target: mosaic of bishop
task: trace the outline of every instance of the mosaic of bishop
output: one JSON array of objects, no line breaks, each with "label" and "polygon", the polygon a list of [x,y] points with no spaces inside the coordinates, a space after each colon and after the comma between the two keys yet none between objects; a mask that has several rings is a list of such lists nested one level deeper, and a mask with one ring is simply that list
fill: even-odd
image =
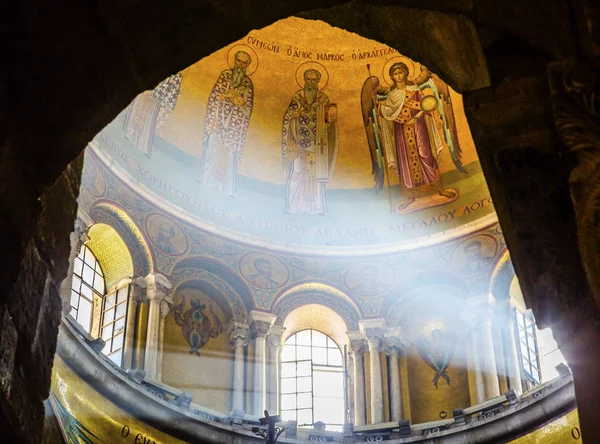
[{"label": "mosaic of bishop", "polygon": [[295,93],[284,115],[282,134],[282,153],[284,173],[286,178],[286,213],[325,214],[327,210],[325,195],[326,185],[332,176],[338,152],[337,117],[336,105],[330,103],[328,96],[317,88],[322,74],[314,69],[309,69],[304,72],[304,88]]},{"label": "mosaic of bishop", "polygon": [[216,188],[229,195],[234,196],[236,192],[236,185],[237,165],[242,155],[253,106],[254,92],[253,83],[245,72],[252,61],[250,55],[243,51],[239,51],[234,55],[234,68],[223,71],[214,85],[209,96],[206,113],[202,143],[203,147],[200,171],[199,183],[211,187]]}]

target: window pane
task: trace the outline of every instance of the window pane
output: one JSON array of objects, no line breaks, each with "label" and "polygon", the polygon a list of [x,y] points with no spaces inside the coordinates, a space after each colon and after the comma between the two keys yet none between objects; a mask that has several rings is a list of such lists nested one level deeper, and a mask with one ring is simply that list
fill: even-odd
[{"label": "window pane", "polygon": [[87,264],[93,269],[95,267],[96,263],[96,259],[94,255],[89,248],[86,248],[85,252],[84,261]]},{"label": "window pane", "polygon": [[297,363],[297,376],[301,377],[306,376],[310,376],[311,374],[311,370],[312,364],[311,366],[311,361],[301,361]]},{"label": "window pane", "polygon": [[291,336],[285,341],[286,346],[288,344],[296,344],[296,336],[295,334]]},{"label": "window pane", "polygon": [[79,276],[81,276],[82,272],[83,262],[80,258],[81,257],[76,257],[74,263],[74,273],[78,275]]},{"label": "window pane", "polygon": [[116,294],[112,293],[108,295],[107,295],[105,299],[105,304],[104,308],[105,310],[115,305],[115,295]]},{"label": "window pane", "polygon": [[91,288],[89,287],[84,283],[81,287],[81,294],[90,300],[94,299],[93,298],[93,293]]},{"label": "window pane", "polygon": [[281,414],[282,421],[295,421],[296,419],[296,410],[290,410],[288,411],[282,411]]},{"label": "window pane", "polygon": [[311,347],[305,346],[296,346],[296,351],[297,355],[296,358],[298,361],[303,360],[310,360],[311,358]]},{"label": "window pane", "polygon": [[327,365],[327,349],[325,348],[315,348],[312,350],[313,354],[313,355],[312,359],[314,364]]},{"label": "window pane", "polygon": [[318,347],[326,347],[327,345],[327,336],[320,332],[313,330],[312,333],[312,345]]},{"label": "window pane", "polygon": [[123,349],[122,351],[122,349],[109,356],[109,360],[110,358],[116,365],[121,366],[122,356]]},{"label": "window pane", "polygon": [[328,349],[328,365],[339,366],[343,365],[342,364],[342,358],[339,349]]},{"label": "window pane", "polygon": [[70,315],[74,318],[76,319],[77,317],[77,310],[74,308],[72,308],[70,312]]},{"label": "window pane", "polygon": [[125,325],[125,318],[123,317],[115,322],[114,333],[115,335],[123,331],[124,331]]},{"label": "window pane", "polygon": [[71,296],[70,305],[75,308],[77,308],[78,307],[79,295],[78,293],[72,290],[71,292]]},{"label": "window pane", "polygon": [[105,288],[104,287],[104,281],[102,277],[98,275],[96,275],[96,277],[94,281],[94,290],[96,290],[99,294],[103,295],[104,293]]},{"label": "window pane", "polygon": [[315,396],[327,396],[334,397],[343,396],[343,373],[341,372],[321,371],[315,370],[313,375],[314,381],[314,390]]},{"label": "window pane", "polygon": [[311,377],[301,377],[297,378],[297,386],[298,392],[308,392],[312,391],[312,386]]},{"label": "window pane", "polygon": [[344,424],[344,403],[343,398],[316,398],[315,403],[313,408],[315,421],[322,421],[328,424]]},{"label": "window pane", "polygon": [[296,375],[296,365],[295,361],[290,363],[282,363],[281,366],[281,376],[282,378],[286,378],[295,377]]},{"label": "window pane", "polygon": [[[108,342],[111,338],[113,335],[113,330],[112,325],[110,325],[102,329],[102,338],[105,342],[109,343]],[[107,345],[109,345],[108,349],[110,349],[110,344]]]},{"label": "window pane", "polygon": [[284,410],[296,409],[296,395],[294,394],[285,394],[287,395],[282,395],[281,400],[281,409]]},{"label": "window pane", "polygon": [[297,423],[298,421],[298,426],[301,426],[312,425],[312,409],[307,409],[305,410],[298,410],[298,418]]},{"label": "window pane", "polygon": [[116,349],[122,348],[124,336],[123,334],[119,334],[113,338],[111,351],[118,350]]},{"label": "window pane", "polygon": [[91,286],[93,279],[94,275],[94,271],[88,266],[84,263],[83,270],[83,278],[84,282],[89,283]]},{"label": "window pane", "polygon": [[90,329],[91,311],[92,306],[90,302],[80,298],[77,319],[77,321],[83,326],[85,330],[89,332]]},{"label": "window pane", "polygon": [[312,406],[312,393],[301,393],[297,395],[297,404],[298,404],[297,408],[301,409],[306,408],[311,408]]},{"label": "window pane", "polygon": [[104,317],[103,324],[106,325],[114,321],[115,316],[115,312],[114,309],[110,309],[112,310],[109,310],[104,313]]},{"label": "window pane", "polygon": [[73,276],[72,282],[72,286],[71,288],[77,291],[81,290],[80,289],[81,281],[77,276]]},{"label": "window pane", "polygon": [[127,304],[124,302],[116,306],[116,318],[118,318],[124,316],[125,316],[127,309]]},{"label": "window pane", "polygon": [[281,361],[284,362],[295,361],[295,346],[293,345],[289,345],[286,343],[283,348],[281,357]]},{"label": "window pane", "polygon": [[297,345],[305,345],[310,346],[311,344],[311,330],[305,330],[297,333],[296,336]]},{"label": "window pane", "polygon": [[102,276],[102,270],[99,263],[97,262],[96,261],[95,270],[98,274]]},{"label": "window pane", "polygon": [[126,301],[127,297],[128,289],[128,287],[124,287],[124,288],[119,289],[117,293],[117,303],[120,303]]},{"label": "window pane", "polygon": [[281,382],[281,386],[282,394],[293,393],[297,392],[296,391],[296,381],[295,377],[290,379],[282,379]]}]

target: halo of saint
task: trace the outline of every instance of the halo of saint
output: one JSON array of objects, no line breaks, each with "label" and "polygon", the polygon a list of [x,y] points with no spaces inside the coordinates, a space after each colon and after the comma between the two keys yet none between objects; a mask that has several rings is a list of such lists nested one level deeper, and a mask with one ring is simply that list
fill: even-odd
[{"label": "halo of saint", "polygon": [[390,75],[390,68],[397,63],[403,63],[408,69],[408,76],[407,76],[409,80],[414,80],[416,73],[416,69],[415,62],[410,59],[406,57],[400,56],[396,56],[388,60],[383,67],[382,72],[382,77],[385,82],[390,86],[394,85],[394,82]]},{"label": "halo of saint", "polygon": [[311,61],[309,62],[305,62],[298,66],[296,73],[296,83],[301,89],[305,87],[305,75],[306,71],[313,70],[318,71],[321,75],[319,79],[318,85],[318,89],[321,90],[325,89],[329,81],[329,74],[326,68],[322,64],[318,62]]},{"label": "halo of saint", "polygon": [[256,71],[258,67],[259,61],[257,54],[254,49],[246,45],[242,44],[237,44],[232,46],[229,50],[227,55],[227,59],[228,65],[230,69],[234,69],[235,63],[235,57],[239,52],[243,52],[247,53],[250,57],[251,62],[248,66],[246,70],[246,75],[248,76],[252,75]]}]

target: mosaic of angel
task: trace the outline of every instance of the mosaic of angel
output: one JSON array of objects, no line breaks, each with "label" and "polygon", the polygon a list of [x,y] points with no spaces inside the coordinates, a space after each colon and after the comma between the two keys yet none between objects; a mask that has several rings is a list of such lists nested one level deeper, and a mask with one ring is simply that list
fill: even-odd
[{"label": "mosaic of angel", "polygon": [[371,75],[364,83],[361,92],[361,105],[364,124],[368,140],[376,189],[381,190],[384,185],[386,171],[398,175],[402,200],[395,206],[395,211],[401,215],[421,209],[447,204],[457,199],[458,190],[444,188],[439,163],[443,149],[447,148],[457,170],[466,173],[461,161],[461,151],[458,141],[451,100],[448,87],[428,70],[422,66],[419,74],[411,80],[409,66],[399,60],[383,71],[390,87],[381,85],[379,78]]},{"label": "mosaic of angel", "polygon": [[186,304],[186,299],[182,295],[182,300],[180,304],[172,307],[171,311],[177,324],[182,327],[182,332],[187,342],[190,346],[189,354],[194,354],[200,357],[200,348],[207,344],[210,338],[216,338],[222,333],[224,329],[221,322],[214,312],[210,304],[208,308],[209,314],[205,314],[206,305],[195,299],[190,300],[190,304],[191,308],[184,312]]}]

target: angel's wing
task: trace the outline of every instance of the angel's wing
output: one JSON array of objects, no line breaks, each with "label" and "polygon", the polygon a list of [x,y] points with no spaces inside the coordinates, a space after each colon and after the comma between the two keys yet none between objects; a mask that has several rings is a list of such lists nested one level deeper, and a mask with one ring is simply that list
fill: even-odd
[{"label": "angel's wing", "polygon": [[444,136],[449,149],[451,158],[457,170],[462,173],[467,173],[462,163],[462,150],[459,144],[456,125],[449,88],[440,78],[432,74],[428,69],[423,67],[423,71],[419,75],[414,81],[418,85],[420,89],[430,88],[438,100],[438,109],[443,121],[444,132]]},{"label": "angel's wing", "polygon": [[375,76],[370,76],[364,81],[361,91],[361,106],[363,121],[367,137],[372,164],[372,173],[375,183],[375,188],[378,192],[383,188],[385,175],[383,152],[382,144],[380,138],[380,132],[378,126],[376,103],[376,92],[380,85],[379,79]]}]

